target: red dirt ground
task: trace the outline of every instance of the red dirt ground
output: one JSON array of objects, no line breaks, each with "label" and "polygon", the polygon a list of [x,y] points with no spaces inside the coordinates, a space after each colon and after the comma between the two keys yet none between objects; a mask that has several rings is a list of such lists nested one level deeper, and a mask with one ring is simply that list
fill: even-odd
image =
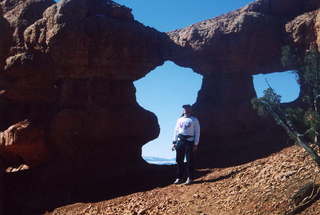
[{"label": "red dirt ground", "polygon": [[[308,155],[300,148],[296,146],[292,146],[270,156],[265,158],[241,165],[233,167],[217,169],[200,169],[199,172],[210,172],[196,179],[194,184],[188,186],[184,185],[171,185],[157,188],[147,191],[134,193],[129,195],[123,196],[108,200],[94,203],[78,203],[57,208],[51,212],[44,213],[47,215],[111,215],[283,215],[293,207],[292,197],[304,184],[314,181],[314,178],[318,184],[320,179],[315,179],[315,175],[319,175],[319,170]],[[299,214],[305,215],[315,215],[320,214],[320,201],[317,201]]]}]

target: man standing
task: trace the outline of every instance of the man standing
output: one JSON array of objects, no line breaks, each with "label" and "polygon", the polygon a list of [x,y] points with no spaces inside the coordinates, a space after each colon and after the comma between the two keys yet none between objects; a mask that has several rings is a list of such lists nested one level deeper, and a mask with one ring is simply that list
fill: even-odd
[{"label": "man standing", "polygon": [[[198,119],[192,115],[192,105],[183,105],[183,112],[182,116],[178,119],[174,130],[173,141],[173,150],[176,150],[177,174],[177,178],[174,182],[174,184],[178,184],[183,182],[183,178],[185,170],[186,170],[186,174],[187,178],[186,182],[184,184],[188,185],[192,183],[193,179],[193,173],[194,169],[193,162],[193,152],[196,151],[199,143],[200,131],[200,125]],[[184,168],[184,157],[186,157],[186,169]]]}]

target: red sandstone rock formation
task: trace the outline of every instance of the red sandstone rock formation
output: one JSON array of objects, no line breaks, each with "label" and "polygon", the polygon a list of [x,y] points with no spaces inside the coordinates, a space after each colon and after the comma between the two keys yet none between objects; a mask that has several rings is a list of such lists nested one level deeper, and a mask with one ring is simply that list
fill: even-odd
[{"label": "red sandstone rock formation", "polygon": [[[156,116],[140,107],[136,102],[133,81],[142,77],[154,68],[164,62],[161,44],[167,36],[137,22],[133,18],[129,9],[109,1],[101,0],[81,0],[61,1],[54,5],[52,1],[28,1],[2,1],[4,16],[10,23],[13,39],[11,48],[0,76],[0,120],[0,130],[4,131],[8,127],[24,119],[30,120],[36,128],[41,128],[39,136],[44,135],[44,144],[49,151],[50,157],[43,156],[50,161],[36,170],[32,177],[38,178],[32,181],[39,187],[58,187],[62,184],[72,184],[104,179],[126,174],[136,168],[145,164],[141,157],[141,146],[159,135],[159,127]],[[13,147],[6,146],[0,153],[6,162],[14,161],[12,154],[25,160],[40,153],[37,144],[18,144]],[[17,189],[26,189],[16,184]],[[26,133],[34,134],[27,128]],[[41,179],[36,175],[41,175]]]},{"label": "red sandstone rock formation", "polygon": [[23,34],[26,28],[37,20],[42,17],[42,14],[46,8],[55,3],[53,0],[29,0],[25,1],[13,0],[1,0],[0,3],[2,9],[4,13],[4,18],[10,23],[11,31],[12,29],[13,43],[11,49],[11,54],[15,54],[20,51],[24,49],[24,41]]},{"label": "red sandstone rock formation", "polygon": [[5,59],[8,54],[10,45],[11,36],[10,31],[10,27],[8,21],[2,17],[2,12],[0,9],[0,68],[3,68]]},{"label": "red sandstone rock formation", "polygon": [[[43,156],[39,161],[49,160],[43,167],[36,170],[27,178],[41,188],[50,187],[54,191],[77,184],[124,175],[144,164],[140,156],[142,145],[157,137],[159,133],[159,127],[156,116],[140,107],[136,101],[133,81],[142,77],[166,60],[171,60],[180,65],[192,68],[196,72],[203,75],[203,84],[194,107],[202,125],[200,156],[202,164],[218,164],[219,160],[211,158],[223,152],[231,156],[221,155],[231,162],[243,162],[270,151],[270,147],[277,147],[278,143],[270,143],[272,135],[279,135],[271,122],[261,120],[251,109],[250,99],[255,96],[251,75],[285,70],[280,63],[281,46],[291,44],[303,50],[307,49],[312,43],[319,42],[319,15],[311,11],[319,7],[319,1],[281,0],[259,0],[243,8],[216,18],[204,21],[183,29],[164,34],[143,25],[134,20],[129,9],[107,0],[63,0],[58,3],[48,0],[4,0],[0,2],[5,20],[0,20],[0,29],[11,27],[11,38],[8,30],[0,32],[0,38],[11,39],[11,43],[0,42],[0,60],[6,58],[5,65],[0,68],[0,130],[3,131],[12,125],[26,119],[30,120],[36,130],[25,129],[26,135],[38,137],[40,144],[35,146],[30,144],[30,148],[42,147],[44,155],[47,148],[51,157]],[[37,152],[28,154],[21,147],[29,144],[18,144],[10,151],[25,160],[29,157],[37,156]],[[15,184],[17,190],[27,190],[23,185]],[[2,157],[8,153],[0,152]]]},{"label": "red sandstone rock formation", "polygon": [[[0,1],[6,19],[10,24],[12,35],[12,44],[9,52],[5,53],[6,63],[0,75],[0,130],[3,131],[10,126],[25,119],[30,120],[35,128],[42,128],[38,130],[25,129],[26,135],[39,137],[41,143],[16,144],[4,147],[0,154],[5,163],[20,164],[20,159],[29,164],[35,164],[33,159],[40,154],[42,159],[37,159],[37,163],[46,161],[31,174],[28,180],[38,188],[40,193],[49,188],[53,193],[60,189],[61,185],[79,184],[90,181],[110,179],[120,175],[126,175],[145,164],[141,157],[141,146],[159,135],[159,127],[156,116],[140,107],[136,101],[133,82],[164,62],[161,45],[167,36],[134,20],[129,9],[112,2],[103,0],[81,0],[61,1],[56,4],[49,0],[39,0],[16,1]],[[27,193],[32,192],[26,187],[17,183],[14,190],[23,190]]]},{"label": "red sandstone rock formation", "polygon": [[0,152],[2,160],[6,162],[5,165],[8,166],[15,166],[25,164],[32,167],[41,164],[48,159],[48,150],[45,144],[44,135],[44,131],[40,129],[31,126],[30,122],[26,121],[23,121],[11,126],[6,130],[4,132],[0,132]]},{"label": "red sandstone rock formation", "polygon": [[[251,159],[258,154],[266,152],[269,148],[281,146],[277,143],[271,143],[279,128],[275,128],[274,123],[258,117],[251,107],[250,101],[255,95],[252,79],[252,74],[279,72],[286,70],[281,65],[281,49],[285,44],[290,44],[296,47],[303,42],[302,52],[309,48],[311,43],[316,42],[315,30],[316,12],[308,12],[320,7],[319,1],[291,1],[285,0],[279,1],[271,0],[267,1],[261,0],[252,3],[245,7],[218,17],[197,23],[183,29],[170,32],[168,34],[178,47],[173,49],[169,58],[180,65],[190,67],[196,72],[203,75],[203,83],[194,107],[202,125],[202,149],[200,153],[206,156],[200,156],[201,163],[207,165],[210,159],[213,164],[218,163],[221,159],[231,163]],[[284,136],[279,133],[279,139],[283,141]]]},{"label": "red sandstone rock formation", "polygon": [[43,18],[37,21],[25,31],[26,44],[28,48],[48,54],[56,67],[57,76],[65,78],[89,78],[96,77],[114,80],[134,80],[142,77],[156,66],[160,65],[163,61],[160,54],[152,48],[160,48],[161,34],[150,28],[146,28],[141,24],[134,21],[129,9],[120,6],[113,3],[106,3],[106,1],[63,1],[49,8],[44,14]]},{"label": "red sandstone rock formation", "polygon": [[[0,114],[3,119],[0,127],[4,128],[25,118],[30,119],[38,126],[47,127],[46,134],[56,154],[66,159],[74,158],[80,160],[82,154],[90,153],[94,154],[95,146],[101,151],[105,150],[111,155],[100,159],[106,163],[121,156],[124,150],[129,152],[119,162],[140,161],[141,145],[158,136],[159,127],[155,116],[139,107],[135,99],[135,91],[132,81],[142,77],[155,67],[163,63],[161,41],[167,37],[151,28],[145,27],[133,19],[129,9],[109,1],[95,0],[60,1],[56,4],[49,0],[37,1],[29,0],[27,1],[3,1],[4,15],[9,21],[13,30],[14,44],[6,61],[5,71],[1,74],[2,86],[2,93],[0,99],[4,104],[3,110]],[[147,126],[140,126],[141,122]]]},{"label": "red sandstone rock formation", "polygon": [[316,11],[309,12],[296,17],[291,21],[286,24],[286,32],[288,32],[290,36],[290,40],[291,40],[295,47],[299,48],[301,50],[305,50],[309,48],[311,43],[311,45],[320,47],[320,11],[318,10],[314,10]]}]

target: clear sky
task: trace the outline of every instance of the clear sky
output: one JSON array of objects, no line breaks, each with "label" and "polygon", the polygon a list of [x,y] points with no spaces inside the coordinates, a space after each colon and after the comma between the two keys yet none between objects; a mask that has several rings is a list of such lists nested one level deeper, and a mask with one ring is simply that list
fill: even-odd
[{"label": "clear sky", "polygon": [[288,102],[293,101],[298,98],[300,90],[300,87],[297,82],[297,77],[295,73],[291,71],[286,71],[288,72],[281,72],[269,74],[261,75],[263,74],[255,75],[253,77],[253,81],[256,92],[258,97],[259,97],[263,96],[263,92],[267,87],[268,89],[268,83],[278,94],[282,96],[281,98],[281,102]]},{"label": "clear sky", "polygon": [[165,32],[185,27],[200,21],[215,17],[239,8],[244,6],[253,1],[254,0],[115,0],[115,2],[126,6],[132,9],[132,12],[136,20],[144,24],[155,28],[160,31]]},{"label": "clear sky", "polygon": [[170,158],[174,157],[174,153],[170,149],[172,142],[173,129],[177,119],[181,115],[182,111],[181,105],[186,104],[191,104],[195,103],[199,89],[201,88],[202,76],[193,72],[192,69],[179,67],[172,62],[167,61],[164,65],[157,68],[145,77],[135,82],[135,84],[137,91],[136,95],[139,104],[146,109],[151,111],[157,115],[161,131],[159,138],[147,144],[143,148],[143,156],[151,156],[165,158]]},{"label": "clear sky", "polygon": [[[135,82],[138,103],[144,108],[153,112],[157,115],[161,130],[159,138],[147,144],[143,148],[142,156],[152,156],[166,158],[172,158],[176,155],[170,151],[172,140],[173,129],[177,119],[181,114],[181,106],[184,104],[193,104],[196,100],[197,93],[201,86],[202,77],[191,70],[191,69],[179,67],[171,62],[166,62],[164,65],[157,68],[145,77]],[[164,32],[170,31],[188,26],[197,22],[217,16],[244,6],[253,0],[157,0],[114,0],[118,3],[126,6],[132,8],[132,12],[136,20],[148,26],[153,27],[158,30]],[[277,92],[283,96],[283,102],[293,100],[298,96],[299,88],[295,80],[295,76],[291,73],[277,74],[267,75],[268,76],[258,75],[254,76],[254,82],[258,97],[261,96],[263,91],[267,86],[266,79]]]}]

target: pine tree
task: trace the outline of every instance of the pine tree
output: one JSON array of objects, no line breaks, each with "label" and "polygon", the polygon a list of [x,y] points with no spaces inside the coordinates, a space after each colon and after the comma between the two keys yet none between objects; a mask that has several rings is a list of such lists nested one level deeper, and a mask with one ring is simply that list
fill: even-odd
[{"label": "pine tree", "polygon": [[288,68],[293,67],[298,68],[296,72],[301,89],[300,97],[294,108],[286,108],[280,103],[281,97],[270,87],[264,91],[264,96],[260,98],[255,98],[251,101],[254,109],[257,110],[258,114],[262,116],[270,115],[286,132],[291,139],[298,145],[304,148],[317,164],[320,167],[320,156],[319,149],[320,145],[319,140],[320,118],[320,57],[320,52],[316,49],[312,49],[306,52],[303,58],[299,58],[295,51],[290,48],[287,46],[282,49],[282,62],[283,66]]}]

